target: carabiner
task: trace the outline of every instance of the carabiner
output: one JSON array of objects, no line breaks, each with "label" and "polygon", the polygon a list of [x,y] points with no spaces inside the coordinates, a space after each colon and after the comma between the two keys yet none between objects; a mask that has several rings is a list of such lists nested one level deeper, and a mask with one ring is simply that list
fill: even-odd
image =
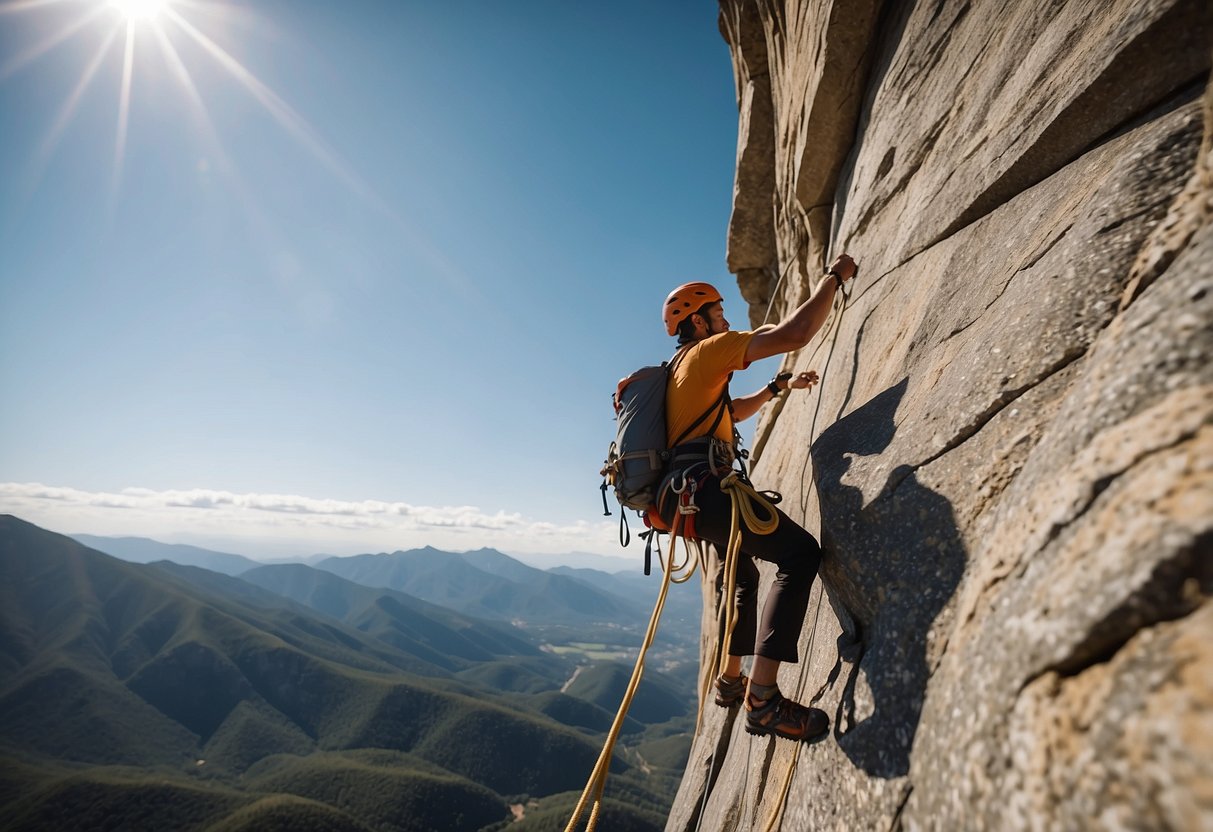
[{"label": "carabiner", "polygon": [[684,472],[683,476],[684,482],[683,490],[679,491],[678,510],[679,514],[686,515],[698,513],[699,508],[695,502],[695,493],[697,486],[695,478],[686,478]]}]

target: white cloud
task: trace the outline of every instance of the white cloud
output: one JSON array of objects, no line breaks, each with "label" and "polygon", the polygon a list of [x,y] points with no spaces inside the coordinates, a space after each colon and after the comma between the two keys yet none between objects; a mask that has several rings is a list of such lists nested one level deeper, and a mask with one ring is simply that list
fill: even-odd
[{"label": "white cloud", "polygon": [[166,490],[127,488],[117,492],[99,492],[33,483],[0,483],[0,511],[62,532],[155,537],[172,541],[248,541],[255,551],[304,554],[320,552],[347,553],[431,545],[441,548],[467,549],[488,546],[508,551],[550,552],[590,551],[620,556],[614,522],[558,524],[504,511],[488,512],[474,506],[430,506],[375,500],[349,501],[284,494],[237,493],[208,489]]}]

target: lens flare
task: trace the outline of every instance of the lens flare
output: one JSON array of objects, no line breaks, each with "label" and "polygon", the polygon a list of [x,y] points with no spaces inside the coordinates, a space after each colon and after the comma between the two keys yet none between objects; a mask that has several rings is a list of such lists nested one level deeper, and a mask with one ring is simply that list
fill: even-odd
[{"label": "lens flare", "polygon": [[[108,205],[111,223],[121,196],[132,110],[138,109],[136,75],[165,68],[181,87],[199,139],[227,182],[240,196],[239,202],[250,215],[251,224],[269,238],[268,223],[255,207],[256,200],[242,180],[233,158],[226,152],[209,110],[224,103],[219,99],[206,100],[194,78],[215,68],[236,81],[291,138],[354,195],[387,218],[426,260],[464,296],[476,294],[466,276],[448,257],[406,220],[321,137],[308,121],[205,30],[202,21],[241,19],[256,22],[255,16],[226,0],[0,0],[0,22],[28,14],[55,13],[74,6],[81,12],[51,27],[49,32],[12,55],[0,55],[0,84],[6,83],[50,54],[87,35],[97,37],[98,46],[55,118],[25,174],[29,194],[36,190],[56,148],[80,109],[86,90],[108,74],[102,69],[117,64],[119,81],[113,138],[113,158]],[[159,67],[151,63],[155,53],[140,45],[154,42],[162,60]],[[265,248],[281,248],[277,242]]]},{"label": "lens flare", "polygon": [[115,9],[129,21],[135,22],[140,21],[153,21],[170,5],[170,0],[109,0],[108,5]]}]

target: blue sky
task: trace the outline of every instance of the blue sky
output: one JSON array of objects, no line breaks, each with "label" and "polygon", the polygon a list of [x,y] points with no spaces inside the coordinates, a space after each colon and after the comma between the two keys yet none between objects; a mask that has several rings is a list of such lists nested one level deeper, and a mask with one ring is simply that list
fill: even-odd
[{"label": "blue sky", "polygon": [[508,552],[578,550],[622,554],[601,514],[597,472],[613,430],[608,397],[619,377],[670,352],[658,315],[666,292],[684,280],[709,279],[721,287],[735,328],[747,318],[724,259],[738,121],[732,71],[712,2],[247,2],[177,0],[147,19],[106,0],[10,0],[0,6],[0,386],[0,508],[59,531],[154,536],[257,554],[379,551],[427,544],[454,549],[494,546]]}]

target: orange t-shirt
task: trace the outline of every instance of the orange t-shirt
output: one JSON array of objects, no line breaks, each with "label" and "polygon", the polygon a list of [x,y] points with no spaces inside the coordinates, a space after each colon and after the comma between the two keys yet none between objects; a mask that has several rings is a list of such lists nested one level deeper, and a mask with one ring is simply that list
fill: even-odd
[{"label": "orange t-shirt", "polygon": [[[730,331],[714,335],[689,347],[674,369],[667,386],[666,411],[667,441],[672,443],[700,417],[720,396],[728,384],[730,373],[748,367],[745,354],[754,333],[749,331],[734,332]],[[733,438],[733,423],[731,413],[726,409],[713,435],[731,444]],[[682,442],[706,436],[717,414],[713,410]]]}]

